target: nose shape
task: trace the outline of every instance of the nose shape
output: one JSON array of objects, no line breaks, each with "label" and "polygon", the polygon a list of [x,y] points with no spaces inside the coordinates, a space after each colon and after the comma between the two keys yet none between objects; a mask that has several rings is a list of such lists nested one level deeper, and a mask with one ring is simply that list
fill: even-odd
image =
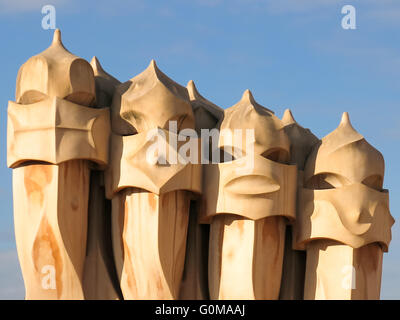
[{"label": "nose shape", "polygon": [[147,163],[151,166],[155,166],[160,167],[170,166],[170,164],[168,160],[168,156],[165,152],[161,152],[158,150],[157,150],[153,153],[146,154],[146,159]]},{"label": "nose shape", "polygon": [[344,226],[352,233],[356,235],[360,235],[366,233],[370,229],[373,220],[373,216],[369,210],[363,207],[359,208],[360,209],[353,210],[341,217]]}]

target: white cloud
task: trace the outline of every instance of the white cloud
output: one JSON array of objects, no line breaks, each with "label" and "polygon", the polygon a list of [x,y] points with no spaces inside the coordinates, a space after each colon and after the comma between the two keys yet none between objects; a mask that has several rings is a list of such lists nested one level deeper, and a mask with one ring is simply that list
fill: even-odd
[{"label": "white cloud", "polygon": [[63,5],[68,2],[65,0],[0,0],[0,13],[10,13],[23,12],[36,11],[41,12],[42,7],[45,5],[54,5],[55,7]]}]

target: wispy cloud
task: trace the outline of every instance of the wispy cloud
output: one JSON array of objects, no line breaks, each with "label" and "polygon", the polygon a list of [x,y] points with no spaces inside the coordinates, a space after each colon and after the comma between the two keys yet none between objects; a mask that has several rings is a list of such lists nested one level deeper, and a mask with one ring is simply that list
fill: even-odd
[{"label": "wispy cloud", "polygon": [[0,13],[12,13],[25,12],[36,11],[41,12],[42,7],[45,5],[50,5],[59,6],[67,4],[67,0],[50,0],[52,1],[46,0],[0,0]]},{"label": "wispy cloud", "polygon": [[53,5],[57,10],[60,9],[66,10],[70,13],[76,13],[84,11],[87,12],[96,12],[104,15],[115,16],[129,14],[140,11],[147,7],[145,0],[130,0],[129,2],[124,0],[117,0],[111,1],[105,0],[91,1],[67,0],[0,0],[0,14],[14,14],[32,12],[36,11],[41,12],[43,6],[48,5]]}]

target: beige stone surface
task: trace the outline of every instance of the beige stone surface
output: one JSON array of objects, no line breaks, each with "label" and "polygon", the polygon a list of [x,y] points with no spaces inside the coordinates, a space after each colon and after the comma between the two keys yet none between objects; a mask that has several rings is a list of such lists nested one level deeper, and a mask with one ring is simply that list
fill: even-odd
[{"label": "beige stone surface", "polygon": [[305,284],[304,299],[309,300],[378,300],[380,297],[383,252],[381,247],[378,243],[373,243],[359,248],[355,248],[330,240],[321,239],[311,242],[307,249],[307,270]]},{"label": "beige stone surface", "polygon": [[[280,299],[285,300],[299,300],[303,299],[305,277],[306,259],[306,252],[293,249],[293,226],[287,225],[286,232],[285,247],[280,295]],[[308,129],[306,129],[296,122],[290,109],[286,109],[283,116],[282,121],[284,124],[284,130],[288,136],[291,143],[290,150],[290,163],[297,164],[298,172],[297,187],[302,189],[303,183],[303,173],[305,161],[312,150],[313,146],[317,144],[320,140]],[[297,196],[297,203],[298,205],[298,194]],[[296,210],[298,210],[297,205]]]},{"label": "beige stone surface", "polygon": [[[114,257],[112,247],[111,224],[112,219],[111,214],[111,201],[107,200],[105,196],[104,174],[102,166],[96,165],[91,168],[89,201],[88,214],[88,227],[87,246],[83,282],[84,293],[87,300],[117,300],[122,298],[122,294],[120,289],[114,261]],[[106,108],[108,113],[115,88],[120,82],[104,71],[97,58],[93,57],[91,64],[94,72],[96,88],[96,108]],[[109,146],[108,135],[101,143],[105,146]],[[110,120],[108,117],[108,125]]]},{"label": "beige stone surface", "polygon": [[113,241],[116,264],[124,299],[178,299],[185,257],[187,230],[189,215],[190,196],[184,191],[175,191],[159,195],[144,190],[133,188],[126,188],[117,194],[113,199],[113,215],[118,215],[117,223],[113,230]]},{"label": "beige stone surface", "polygon": [[28,105],[17,104],[10,101],[8,109],[7,150],[7,163],[9,167],[13,168],[27,161],[41,161],[56,164],[75,159],[83,159],[90,160],[104,166],[108,163],[108,139],[110,131],[109,109],[95,109],[75,104],[69,101],[55,97],[50,98]]},{"label": "beige stone surface", "polygon": [[[165,193],[178,190],[187,190],[197,192],[201,192],[201,164],[183,163],[185,160],[178,151],[181,146],[185,144],[187,139],[181,136],[186,141],[178,141],[178,136],[174,133],[159,129],[152,132],[146,132],[140,133],[130,136],[119,136],[112,133],[111,140],[111,146],[110,165],[106,172],[106,193],[108,198],[111,199],[115,193],[127,187],[135,187],[150,191],[156,194]],[[149,149],[153,147],[157,140],[166,146],[166,157],[155,153],[155,157],[149,156],[154,153]],[[168,161],[170,153],[173,153],[177,160],[176,163],[170,163],[173,161]],[[177,148],[169,143],[170,139],[177,142]],[[200,144],[199,141],[195,140],[197,151]],[[165,164],[160,162],[165,160]]]},{"label": "beige stone surface", "polygon": [[[389,206],[389,192],[384,187],[385,164],[382,154],[354,129],[346,111],[337,129],[320,140],[309,130],[297,123],[290,109],[286,110],[281,121],[271,110],[258,104],[250,91],[246,90],[238,103],[224,110],[201,95],[191,79],[185,88],[164,74],[153,59],[143,72],[123,83],[105,71],[96,57],[89,63],[71,53],[64,47],[58,28],[49,47],[26,61],[19,70],[16,85],[16,100],[9,102],[7,116],[7,165],[13,169],[13,196],[16,245],[26,290],[26,299],[266,299],[380,299],[383,253],[389,250],[393,220]],[[205,128],[212,131],[212,135],[202,137]]]},{"label": "beige stone surface", "polygon": [[119,284],[115,267],[112,247],[111,226],[111,203],[105,197],[104,179],[102,171],[92,170],[90,178],[88,218],[87,244],[83,280],[83,285],[84,295],[86,300],[118,300],[122,298],[120,291]]},{"label": "beige stone surface", "polygon": [[96,107],[110,107],[111,105],[113,96],[116,88],[121,82],[106,72],[101,65],[100,62],[96,56],[94,56],[90,63],[93,69],[95,81],[96,97]]},{"label": "beige stone surface", "polygon": [[153,59],[147,69],[130,80],[121,84],[116,87],[116,91],[114,95],[111,109],[112,127],[113,132],[119,135],[131,135],[137,133],[143,132],[156,127],[168,130],[169,126],[169,121],[176,121],[178,132],[185,128],[190,128],[194,129],[194,118],[187,89],[174,81],[168,77],[157,67],[156,63]]},{"label": "beige stone surface", "polygon": [[199,162],[201,146],[198,139],[188,139],[181,130],[190,129],[195,132],[194,116],[187,89],[179,85],[159,70],[156,64],[153,60],[146,70],[129,81],[117,86],[113,99],[111,109],[112,119],[111,154],[110,165],[105,174],[106,193],[113,203],[112,233],[115,261],[122,292],[125,299],[178,299],[185,260],[187,233],[189,220],[190,202],[193,196],[190,192],[201,193],[202,173]]},{"label": "beige stone surface", "polygon": [[90,168],[96,163],[103,168],[108,162],[108,141],[110,130],[109,110],[105,109],[96,109],[91,107],[95,102],[95,83],[93,70],[88,62],[69,53],[61,42],[60,31],[56,29],[52,45],[42,53],[29,59],[21,68],[18,74],[16,92],[16,102],[9,102],[7,138],[7,165],[13,169],[13,187],[15,230],[18,254],[26,290],[26,299],[84,299],[86,295],[83,282],[85,264],[88,221],[88,210],[90,175]]},{"label": "beige stone surface", "polygon": [[[223,119],[220,126],[221,130],[219,146],[223,151],[234,156],[233,160],[205,166],[203,190],[204,196],[202,215],[202,222],[210,222],[209,285],[211,299],[278,299],[280,291],[286,221],[295,219],[295,211],[297,180],[297,165],[287,165],[290,158],[290,141],[283,128],[283,123],[272,112],[257,103],[249,90],[246,90],[241,100],[235,105],[225,110]],[[253,130],[253,139],[247,139],[245,129]],[[243,129],[242,136],[234,136],[234,129]],[[222,134],[222,130],[232,132],[231,136]]]},{"label": "beige stone surface", "polygon": [[16,88],[16,102],[22,104],[30,104],[41,101],[47,97],[56,97],[70,101],[74,103],[86,106],[92,106],[95,102],[95,82],[92,68],[87,61],[74,55],[67,50],[61,41],[61,32],[57,29],[54,33],[53,41],[49,48],[35,56],[32,57],[22,65],[18,73]]},{"label": "beige stone surface", "polygon": [[[338,128],[324,138],[314,148],[306,163],[304,173],[304,187],[299,190],[299,208],[295,231],[297,247],[307,249],[307,261],[304,299],[379,299],[383,251],[387,251],[391,238],[391,227],[394,222],[389,210],[388,190],[383,189],[384,161],[381,153],[369,144],[351,125],[348,114],[344,113]],[[352,286],[343,285],[343,281],[351,280]]]},{"label": "beige stone surface", "polygon": [[356,248],[375,242],[380,242],[386,252],[391,239],[391,227],[394,222],[389,210],[389,198],[388,191],[383,189],[384,167],[384,161],[382,155],[366,141],[362,135],[355,131],[349,120],[348,114],[344,113],[339,127],[323,139],[320,145],[316,147],[308,159],[305,169],[304,179],[305,183],[299,196],[300,200],[296,242],[301,247],[313,239],[324,238],[335,240]]},{"label": "beige stone surface", "polygon": [[58,165],[40,164],[31,164],[13,169],[13,188],[15,233],[18,255],[26,291],[26,299],[42,300],[65,299],[84,299],[82,281],[86,248],[87,222],[89,183],[89,170],[86,160],[71,160]]},{"label": "beige stone surface", "polygon": [[277,300],[279,296],[282,269],[286,222],[282,217],[274,216],[256,220],[226,214],[216,216],[211,224],[210,237],[209,282],[210,298],[220,300],[251,300],[255,299],[262,300]]},{"label": "beige stone surface", "polygon": [[199,93],[193,80],[190,80],[187,85],[187,88],[191,105],[192,107],[195,120],[195,125],[199,138],[201,133],[201,129],[211,129],[216,128],[219,122],[223,119],[224,115],[224,110],[210,101],[205,98]]},{"label": "beige stone surface", "polygon": [[[209,242],[210,226],[207,224],[200,224],[199,222],[202,199],[198,197],[191,202],[188,230],[187,245],[185,259],[185,263],[179,298],[186,300],[203,300],[209,298],[208,281],[208,260]],[[201,129],[207,129],[211,130],[216,128],[219,122],[223,117],[223,109],[214,104],[202,96],[198,91],[192,79],[187,85],[191,104],[193,109],[195,120],[196,131],[199,137],[201,137]],[[209,151],[208,160],[211,161],[211,153]]]}]

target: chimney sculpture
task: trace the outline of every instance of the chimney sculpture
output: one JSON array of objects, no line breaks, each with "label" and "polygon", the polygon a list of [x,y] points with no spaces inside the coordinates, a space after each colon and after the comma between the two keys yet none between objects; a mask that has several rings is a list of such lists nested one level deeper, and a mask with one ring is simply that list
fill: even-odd
[{"label": "chimney sculpture", "polygon": [[[194,117],[187,90],[169,78],[158,69],[154,60],[146,70],[129,81],[117,86],[111,107],[112,121],[112,129],[110,165],[106,173],[106,189],[107,197],[112,200],[112,232],[115,261],[122,292],[125,299],[178,299],[185,258],[187,231],[189,218],[190,201],[193,197],[192,193],[201,193],[201,166],[198,160],[189,162],[184,151],[189,139],[184,133],[193,133],[195,128]],[[195,145],[197,155],[199,144],[198,139],[190,139]]]},{"label": "chimney sculpture", "polygon": [[204,166],[205,174],[203,189],[204,197],[204,207],[202,221],[211,223],[210,236],[209,269],[209,287],[211,299],[278,299],[281,279],[286,223],[286,218],[295,219],[295,202],[297,179],[297,166],[286,164],[290,157],[290,142],[283,128],[283,123],[269,110],[258,104],[254,99],[250,91],[246,90],[241,100],[235,105],[225,110],[224,118],[221,123],[219,145],[224,156],[224,162]]},{"label": "chimney sculpture", "polygon": [[[201,199],[196,199],[191,205],[191,211],[189,221],[185,266],[180,295],[180,299],[195,300],[203,300],[209,298],[208,285],[208,257],[209,235],[209,224],[199,224],[201,205]],[[220,108],[200,95],[193,81],[189,81],[187,88],[195,119],[196,132],[198,137],[202,137],[202,130],[207,132],[206,141],[202,141],[202,146],[208,149],[208,157],[205,153],[204,155],[208,163],[212,161],[212,153],[209,147],[212,138],[208,139],[211,130],[217,130],[217,126],[219,122],[223,117],[224,111]]]},{"label": "chimney sculpture", "polygon": [[382,254],[387,251],[391,238],[391,227],[394,221],[389,211],[389,200],[388,191],[383,189],[384,167],[384,159],[380,152],[371,146],[351,125],[348,114],[345,112],[338,128],[324,138],[315,147],[305,164],[304,185],[299,194],[300,201],[296,229],[296,242],[299,248],[306,248],[307,256],[304,299],[379,299],[382,267]]},{"label": "chimney sculpture", "polygon": [[91,64],[67,51],[61,41],[60,31],[56,29],[51,46],[23,64],[18,72],[15,101],[8,102],[7,163],[13,170],[13,196],[16,245],[26,290],[26,299],[374,299],[379,299],[383,252],[388,251],[394,221],[389,210],[389,193],[383,188],[384,158],[351,125],[348,114],[344,113],[339,127],[321,140],[295,121],[290,110],[286,110],[282,120],[256,102],[250,91],[246,90],[238,103],[224,110],[201,96],[191,80],[185,88],[162,73],[154,61],[141,73],[123,84],[104,71],[96,57]]},{"label": "chimney sculpture", "polygon": [[92,162],[105,166],[108,160],[108,140],[110,123],[108,110],[91,108],[95,103],[95,81],[92,68],[88,62],[75,56],[66,50],[62,44],[60,31],[56,29],[52,45],[47,50],[29,59],[19,70],[16,87],[16,102],[9,102],[8,110],[7,155],[7,163],[13,170],[14,219],[17,248],[26,290],[26,299],[84,299],[82,283],[86,246],[90,169]]},{"label": "chimney sculpture", "polygon": [[[87,246],[84,273],[83,282],[85,299],[92,300],[114,300],[122,298],[114,264],[113,254],[111,242],[111,202],[105,198],[104,173],[102,166],[93,166],[90,177],[90,186],[88,216],[88,225]],[[116,86],[120,84],[119,81],[104,71],[97,58],[93,57],[91,64],[94,72],[96,93],[96,107],[109,109]],[[108,140],[103,142],[108,144]]]},{"label": "chimney sculpture", "polygon": [[[285,247],[281,288],[280,293],[280,299],[285,300],[303,300],[304,285],[306,258],[306,253],[303,251],[293,249],[293,225],[288,225],[286,231]],[[284,130],[288,136],[291,142],[290,155],[290,164],[296,164],[298,169],[298,188],[302,188],[302,183],[304,172],[304,166],[306,159],[311,152],[313,147],[319,140],[316,136],[312,134],[310,130],[304,128],[297,123],[294,118],[291,111],[288,108],[284,113],[282,120],[284,126]],[[297,205],[299,201],[297,198]]]}]

